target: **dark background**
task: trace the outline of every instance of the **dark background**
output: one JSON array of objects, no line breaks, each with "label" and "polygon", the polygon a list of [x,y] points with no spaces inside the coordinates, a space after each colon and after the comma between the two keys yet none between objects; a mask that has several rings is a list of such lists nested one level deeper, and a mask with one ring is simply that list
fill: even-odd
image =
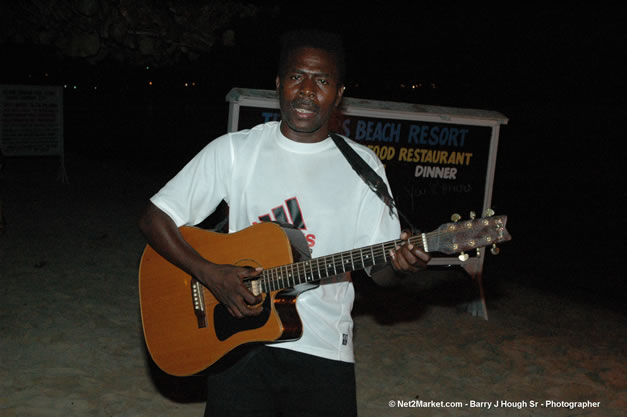
[{"label": "dark background", "polygon": [[[495,5],[418,3],[414,4],[378,1],[351,5],[317,3],[299,7],[287,2],[245,2],[248,12],[237,11],[215,25],[213,45],[164,58],[137,53],[123,43],[103,43],[110,51],[95,57],[68,52],[61,42],[47,44],[34,34],[46,26],[45,19],[38,20],[33,4],[47,3],[54,6],[65,2],[25,1],[18,7],[2,5],[2,19],[27,23],[4,27],[1,40],[1,84],[64,85],[66,153],[94,158],[124,160],[149,170],[175,172],[209,140],[225,132],[227,116],[226,93],[233,87],[273,89],[279,34],[290,28],[317,27],[337,31],[345,36],[348,53],[347,96],[374,99],[495,110],[507,115],[510,123],[501,129],[493,202],[498,213],[509,214],[509,229],[515,239],[503,247],[501,257],[487,259],[487,278],[512,280],[624,309],[627,292],[621,258],[626,254],[622,236],[625,229],[624,180],[623,168],[626,112],[625,6],[599,6],[577,1],[564,5]],[[188,1],[94,1],[100,8],[144,5],[137,13],[150,14],[151,8],[184,3],[188,9],[210,2]],[[69,22],[89,27],[91,21],[68,8]],[[446,222],[451,213],[431,213]],[[79,35],[64,26],[65,37]],[[191,21],[179,23],[193,28]]]}]

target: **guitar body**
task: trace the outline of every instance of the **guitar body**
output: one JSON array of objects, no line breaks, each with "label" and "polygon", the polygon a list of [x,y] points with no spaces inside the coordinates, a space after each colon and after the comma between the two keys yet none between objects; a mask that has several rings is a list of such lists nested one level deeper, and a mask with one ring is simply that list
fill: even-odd
[{"label": "guitar body", "polygon": [[[312,285],[299,291],[292,289],[263,293],[263,313],[259,316],[241,319],[234,318],[213,296],[211,292],[190,276],[157,254],[151,247],[147,246],[142,257],[139,272],[139,287],[142,322],[147,347],[155,363],[166,373],[178,376],[192,375],[204,370],[235,348],[245,343],[282,341],[298,339],[302,333],[302,325],[296,310],[296,297],[304,290],[316,287]],[[181,227],[181,232],[186,241],[205,258],[214,263],[269,268],[294,262],[291,239],[302,237],[302,242],[293,243],[302,247],[306,242],[300,231],[289,234],[275,223],[262,223],[233,234],[220,234],[193,227]]]}]

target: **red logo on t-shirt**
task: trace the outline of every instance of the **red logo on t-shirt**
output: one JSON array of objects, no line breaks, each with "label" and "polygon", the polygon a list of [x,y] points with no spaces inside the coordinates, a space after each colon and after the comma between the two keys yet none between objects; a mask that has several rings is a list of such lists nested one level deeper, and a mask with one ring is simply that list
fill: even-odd
[{"label": "red logo on t-shirt", "polygon": [[[292,198],[285,200],[283,204],[272,209],[270,213],[264,214],[258,217],[261,222],[270,221],[276,221],[280,223],[286,223],[291,224],[297,228],[304,231],[307,229],[304,219],[297,197],[292,197]],[[313,234],[305,234],[309,247],[314,247],[316,236]]]}]

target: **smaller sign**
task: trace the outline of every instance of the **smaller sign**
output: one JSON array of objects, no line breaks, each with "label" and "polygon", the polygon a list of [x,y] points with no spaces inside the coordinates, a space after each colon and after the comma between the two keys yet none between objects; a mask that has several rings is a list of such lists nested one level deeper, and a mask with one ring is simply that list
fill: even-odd
[{"label": "smaller sign", "polygon": [[37,156],[58,155],[63,157],[63,92],[61,87],[49,86],[0,85],[0,148],[4,156]]}]

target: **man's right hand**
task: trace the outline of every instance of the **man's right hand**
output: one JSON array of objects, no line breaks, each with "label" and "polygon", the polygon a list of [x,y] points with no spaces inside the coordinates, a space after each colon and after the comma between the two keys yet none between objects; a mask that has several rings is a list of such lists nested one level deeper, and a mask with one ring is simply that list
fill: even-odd
[{"label": "man's right hand", "polygon": [[196,276],[197,279],[210,290],[217,300],[225,306],[231,315],[238,318],[257,315],[261,313],[262,309],[262,297],[253,295],[251,291],[244,285],[243,281],[247,278],[257,276],[261,273],[262,268],[245,268],[224,264],[210,264],[203,272],[202,276]]},{"label": "man's right hand", "polygon": [[262,270],[227,265],[213,264],[201,256],[189,243],[185,241],[176,225],[170,217],[151,202],[144,211],[139,221],[140,229],[150,245],[154,250],[170,262],[197,279],[211,291],[218,301],[222,303],[233,316],[238,318],[260,314],[262,310],[261,303],[263,297],[253,295],[243,283],[244,279],[259,275]]}]

